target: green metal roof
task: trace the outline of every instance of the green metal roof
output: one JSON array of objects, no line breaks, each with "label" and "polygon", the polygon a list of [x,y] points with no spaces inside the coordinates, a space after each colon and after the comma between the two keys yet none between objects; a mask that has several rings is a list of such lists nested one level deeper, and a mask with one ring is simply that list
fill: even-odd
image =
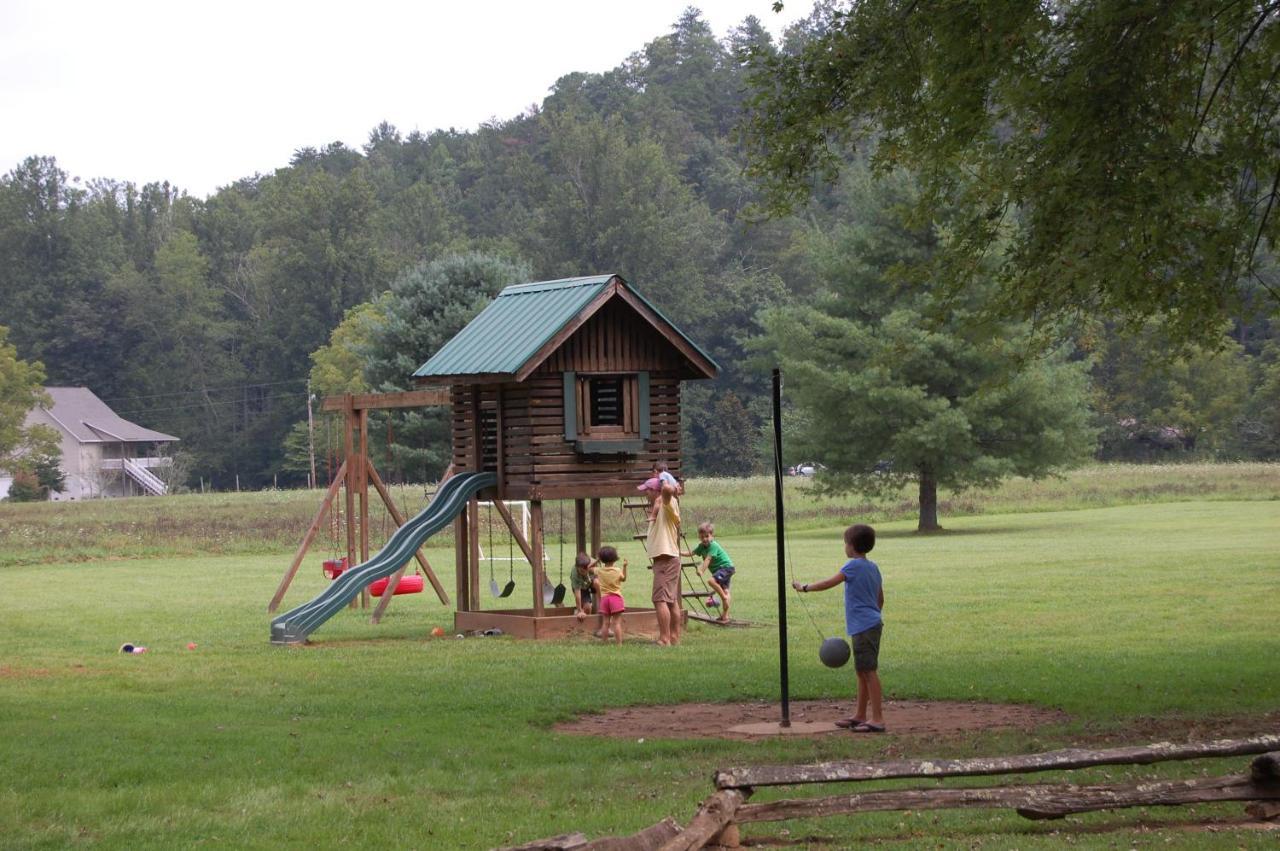
[{"label": "green metal roof", "polygon": [[415,378],[475,375],[515,375],[557,334],[576,318],[615,278],[710,363],[717,370],[715,363],[651,304],[616,275],[606,274],[508,286],[465,327],[414,373]]}]

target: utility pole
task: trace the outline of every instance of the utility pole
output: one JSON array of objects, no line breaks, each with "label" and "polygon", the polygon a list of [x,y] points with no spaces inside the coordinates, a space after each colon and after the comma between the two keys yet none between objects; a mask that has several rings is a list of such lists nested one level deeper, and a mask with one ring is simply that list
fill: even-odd
[{"label": "utility pole", "polygon": [[310,475],[310,487],[314,489],[317,485],[317,476],[314,447],[314,424],[312,403],[315,398],[311,392],[309,378],[307,384],[307,402],[309,445]]}]

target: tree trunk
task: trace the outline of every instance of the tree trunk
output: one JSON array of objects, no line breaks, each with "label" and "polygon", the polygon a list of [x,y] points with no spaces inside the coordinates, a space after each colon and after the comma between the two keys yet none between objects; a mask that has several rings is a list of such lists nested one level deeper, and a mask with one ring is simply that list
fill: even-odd
[{"label": "tree trunk", "polygon": [[933,471],[928,468],[921,468],[919,476],[919,513],[918,532],[931,532],[941,530],[937,515],[937,482]]}]

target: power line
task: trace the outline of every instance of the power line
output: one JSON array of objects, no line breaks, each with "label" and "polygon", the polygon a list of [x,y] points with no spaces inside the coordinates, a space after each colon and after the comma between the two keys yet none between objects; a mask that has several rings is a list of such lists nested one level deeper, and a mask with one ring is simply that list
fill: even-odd
[{"label": "power line", "polygon": [[307,377],[270,382],[195,389],[184,391],[126,397],[118,397],[102,400],[109,403],[116,402],[129,402],[138,400],[176,396],[181,396],[209,392],[220,392],[226,390],[242,390],[254,388],[276,386],[292,383],[307,382]]},{"label": "power line", "polygon": [[221,401],[210,401],[193,404],[159,408],[129,410],[115,412],[119,415],[128,414],[132,415],[163,412],[181,411],[223,406],[256,404],[260,402],[282,399],[290,399],[305,400],[306,393],[290,393],[259,397],[251,400],[241,399],[236,399]]}]

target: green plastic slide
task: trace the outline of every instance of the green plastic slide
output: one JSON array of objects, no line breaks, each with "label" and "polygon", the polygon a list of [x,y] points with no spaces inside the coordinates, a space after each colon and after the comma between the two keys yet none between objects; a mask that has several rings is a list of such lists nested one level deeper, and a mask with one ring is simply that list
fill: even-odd
[{"label": "green plastic slide", "polygon": [[271,625],[271,644],[295,644],[305,642],[310,633],[343,608],[370,583],[393,574],[411,558],[427,538],[448,526],[478,491],[496,485],[496,475],[492,473],[458,473],[442,484],[426,508],[394,532],[383,548],[366,561],[345,572],[314,599],[275,618]]}]

